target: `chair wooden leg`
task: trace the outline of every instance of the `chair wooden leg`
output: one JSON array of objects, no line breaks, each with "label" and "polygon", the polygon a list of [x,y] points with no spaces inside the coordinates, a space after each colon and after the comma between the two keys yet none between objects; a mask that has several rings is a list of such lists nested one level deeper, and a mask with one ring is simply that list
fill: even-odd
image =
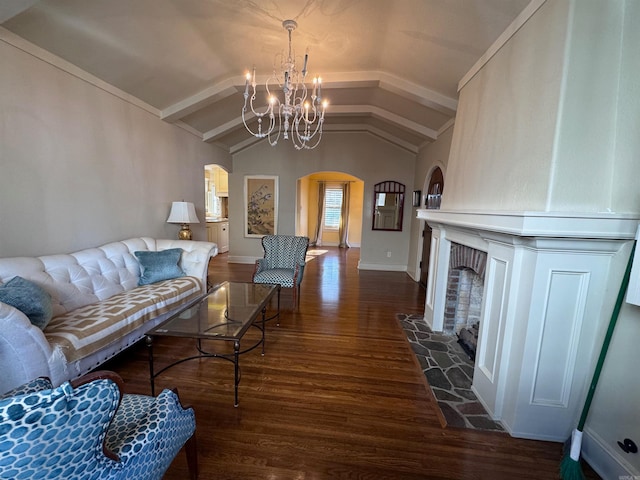
[{"label": "chair wooden leg", "polygon": [[281,288],[282,288],[280,284],[278,284],[277,289],[277,321],[276,325],[279,326],[280,326],[280,302]]},{"label": "chair wooden leg", "polygon": [[299,311],[300,299],[300,286],[298,285],[294,285],[293,290],[293,302],[295,312]]},{"label": "chair wooden leg", "polygon": [[295,284],[292,289],[292,305],[294,312],[296,309],[296,299],[297,295]]},{"label": "chair wooden leg", "polygon": [[189,478],[192,480],[197,480],[199,472],[198,471],[198,460],[197,449],[196,432],[189,438],[185,444],[185,451],[186,455],[189,474]]}]

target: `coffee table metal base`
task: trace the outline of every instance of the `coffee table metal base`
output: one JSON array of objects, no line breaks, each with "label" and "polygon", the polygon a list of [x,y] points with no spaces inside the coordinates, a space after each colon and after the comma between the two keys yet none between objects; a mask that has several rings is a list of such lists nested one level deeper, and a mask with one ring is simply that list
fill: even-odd
[{"label": "coffee table metal base", "polygon": [[[230,361],[234,364],[234,407],[239,407],[238,391],[238,387],[241,377],[240,373],[239,360],[240,355],[247,353],[262,345],[262,356],[265,356],[265,322],[270,319],[266,317],[266,307],[261,310],[262,317],[259,323],[254,322],[252,326],[261,330],[261,337],[259,341],[250,347],[243,350],[240,349],[240,340],[233,341],[233,354],[224,354],[208,352],[202,348],[202,339],[196,339],[196,347],[198,354],[178,360],[164,367],[158,371],[154,371],[153,346],[153,335],[146,335],[145,339],[148,348],[151,395],[155,397],[155,378],[167,370],[177,365],[191,360],[205,358],[218,358]],[[279,315],[279,304],[278,311],[273,318]],[[216,341],[215,337],[207,340]],[[231,341],[226,339],[221,338],[222,341]]]}]

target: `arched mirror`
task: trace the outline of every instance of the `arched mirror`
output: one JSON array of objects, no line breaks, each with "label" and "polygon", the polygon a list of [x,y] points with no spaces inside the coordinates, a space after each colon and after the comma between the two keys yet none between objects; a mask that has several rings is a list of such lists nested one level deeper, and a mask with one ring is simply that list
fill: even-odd
[{"label": "arched mirror", "polygon": [[373,223],[372,230],[398,231],[402,231],[403,212],[403,208],[405,192],[405,185],[394,181],[385,181],[374,185]]}]

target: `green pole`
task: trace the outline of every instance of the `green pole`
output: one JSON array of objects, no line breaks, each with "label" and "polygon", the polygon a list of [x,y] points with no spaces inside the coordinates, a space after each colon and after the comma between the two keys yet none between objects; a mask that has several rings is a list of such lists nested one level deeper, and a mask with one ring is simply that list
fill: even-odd
[{"label": "green pole", "polygon": [[589,389],[588,393],[577,428],[573,431],[570,449],[566,453],[562,460],[560,467],[560,478],[563,480],[582,480],[585,478],[580,465],[579,461],[582,439],[582,433],[593,398],[615,327],[624,299],[629,282],[637,240],[634,240],[630,256],[614,308],[604,340]]},{"label": "green pole", "polygon": [[625,294],[629,283],[635,250],[637,241],[634,241],[630,256],[614,308],[612,315],[604,340],[588,393],[577,428],[578,430],[582,431],[585,424],[589,409],[592,402],[595,391],[607,353],[618,317],[623,303]]}]

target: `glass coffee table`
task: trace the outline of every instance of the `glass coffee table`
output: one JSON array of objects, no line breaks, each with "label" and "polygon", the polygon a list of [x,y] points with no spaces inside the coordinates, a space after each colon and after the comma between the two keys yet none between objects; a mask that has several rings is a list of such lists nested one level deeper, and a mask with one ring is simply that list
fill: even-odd
[{"label": "glass coffee table", "polygon": [[[213,357],[229,360],[234,364],[235,378],[235,399],[234,406],[238,407],[238,385],[240,381],[239,356],[262,345],[262,356],[265,352],[265,325],[267,306],[278,289],[278,285],[229,282],[225,282],[212,288],[207,295],[146,333],[146,340],[149,350],[149,361],[151,394],[155,396],[155,378],[171,367],[192,359]],[[153,339],[161,336],[191,338],[195,339],[197,354],[177,360],[157,371],[154,370]],[[217,353],[206,351],[203,347],[203,341],[220,341],[233,342],[233,353]],[[240,343],[247,330],[252,326],[261,330],[261,337],[257,342],[245,349],[241,349]]]}]

